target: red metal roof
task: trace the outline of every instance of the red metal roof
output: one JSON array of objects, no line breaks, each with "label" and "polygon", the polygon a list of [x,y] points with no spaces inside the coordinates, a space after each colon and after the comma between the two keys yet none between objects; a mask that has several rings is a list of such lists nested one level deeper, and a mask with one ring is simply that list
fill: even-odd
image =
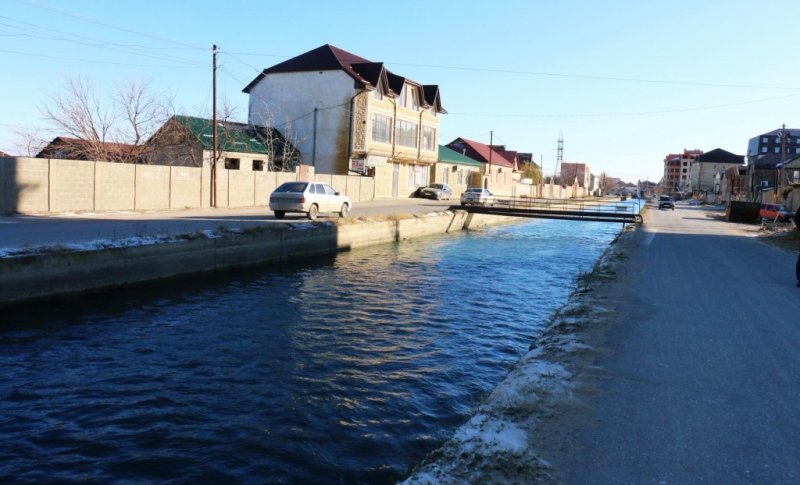
[{"label": "red metal roof", "polygon": [[458,152],[462,151],[461,147],[462,143],[467,149],[464,154],[469,157],[485,163],[489,163],[491,157],[491,164],[515,169],[517,168],[514,162],[509,160],[496,150],[492,150],[488,145],[475,141],[462,138],[458,138],[446,146]]}]

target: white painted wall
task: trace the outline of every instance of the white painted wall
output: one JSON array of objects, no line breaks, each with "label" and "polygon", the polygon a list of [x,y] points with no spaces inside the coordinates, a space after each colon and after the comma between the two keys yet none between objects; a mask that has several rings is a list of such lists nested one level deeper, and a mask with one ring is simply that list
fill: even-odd
[{"label": "white painted wall", "polygon": [[[251,89],[249,96],[249,110],[248,119],[250,123],[267,126],[272,125],[289,138],[300,150],[303,163],[315,166],[316,173],[336,173],[336,166],[347,166],[351,98],[357,93],[353,79],[342,71],[313,71],[307,72],[269,74]],[[316,148],[314,151],[314,108],[317,108]]]}]

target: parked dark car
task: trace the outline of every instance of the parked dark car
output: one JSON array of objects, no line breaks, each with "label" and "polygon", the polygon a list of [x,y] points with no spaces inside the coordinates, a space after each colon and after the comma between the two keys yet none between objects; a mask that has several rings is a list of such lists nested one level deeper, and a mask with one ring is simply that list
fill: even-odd
[{"label": "parked dark car", "polygon": [[426,187],[422,187],[417,190],[415,196],[418,197],[439,200],[449,200],[452,196],[452,189],[446,184],[432,184]]},{"label": "parked dark car", "polygon": [[662,195],[663,196],[659,196],[658,205],[658,209],[670,209],[674,210],[675,209],[675,205],[674,201],[671,197]]}]

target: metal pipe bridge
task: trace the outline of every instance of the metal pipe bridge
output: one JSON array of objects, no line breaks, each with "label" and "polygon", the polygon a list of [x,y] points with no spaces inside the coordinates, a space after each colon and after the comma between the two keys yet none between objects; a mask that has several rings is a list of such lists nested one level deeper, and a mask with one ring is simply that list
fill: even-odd
[{"label": "metal pipe bridge", "polygon": [[606,199],[545,199],[518,197],[511,198],[497,198],[484,204],[453,206],[454,209],[475,213],[533,218],[588,221],[626,223],[642,223],[643,219],[639,212],[641,204],[646,202],[634,200],[625,202]]}]

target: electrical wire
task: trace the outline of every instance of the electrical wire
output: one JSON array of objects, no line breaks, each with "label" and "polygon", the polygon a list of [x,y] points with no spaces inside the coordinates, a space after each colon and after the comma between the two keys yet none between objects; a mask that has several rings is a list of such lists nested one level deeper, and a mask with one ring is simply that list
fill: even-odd
[{"label": "electrical wire", "polygon": [[546,115],[524,114],[503,114],[469,113],[449,112],[448,114],[452,116],[502,117],[509,118],[551,119],[556,118],[591,118],[614,117],[629,117],[691,112],[725,108],[772,101],[796,97],[800,96],[800,93],[738,102],[696,107],[670,109],[666,110],[655,110],[638,112],[616,113],[576,114],[554,114]]},{"label": "electrical wire", "polygon": [[95,59],[86,59],[57,56],[42,54],[35,54],[24,52],[10,50],[0,49],[0,52],[5,53],[25,56],[42,58],[60,60],[64,60],[97,64],[113,65],[139,67],[168,68],[191,69],[204,69],[206,66],[192,66],[162,65],[154,65],[118,62],[112,61],[103,61]]},{"label": "electrical wire", "polygon": [[26,4],[30,6],[50,11],[55,13],[87,22],[128,33],[141,36],[184,47],[202,50],[206,50],[205,47],[198,46],[151,34],[134,30],[129,28],[116,25],[102,21],[83,15],[69,12],[46,4],[42,2],[31,0],[17,0],[18,2]]}]

